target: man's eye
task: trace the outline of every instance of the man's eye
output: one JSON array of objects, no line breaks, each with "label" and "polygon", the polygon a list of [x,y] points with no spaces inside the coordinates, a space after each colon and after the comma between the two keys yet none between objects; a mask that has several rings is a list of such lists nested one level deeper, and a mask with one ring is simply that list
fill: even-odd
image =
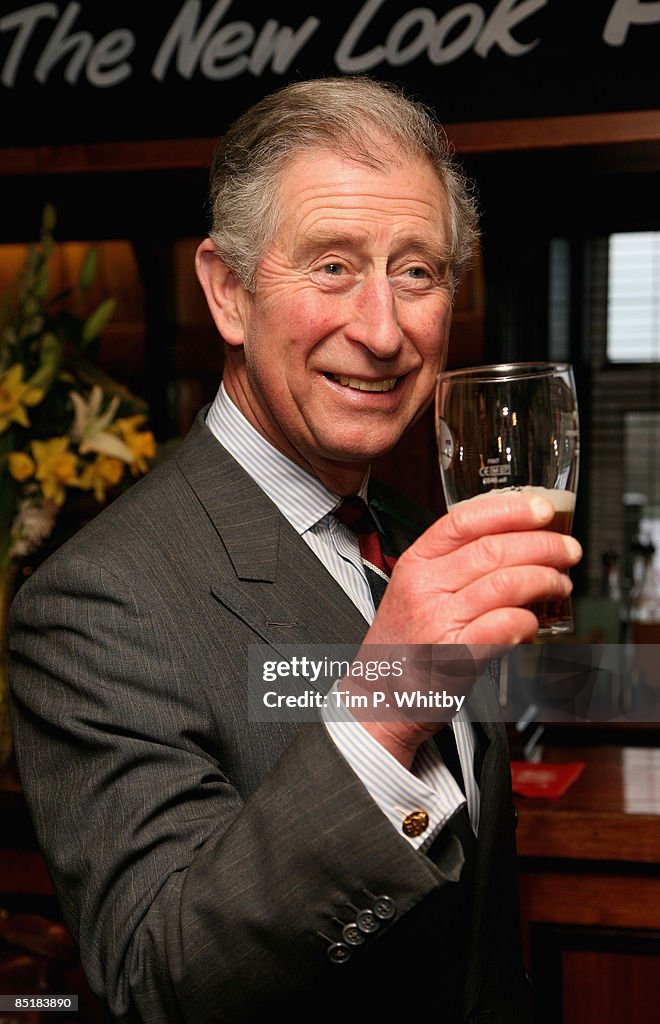
[{"label": "man's eye", "polygon": [[324,273],[330,276],[339,276],[344,273],[344,268],[341,264],[337,263],[329,263],[324,265],[322,269]]},{"label": "man's eye", "polygon": [[423,267],[416,266],[408,268],[407,273],[411,277],[417,279],[424,279],[429,276],[428,272]]}]

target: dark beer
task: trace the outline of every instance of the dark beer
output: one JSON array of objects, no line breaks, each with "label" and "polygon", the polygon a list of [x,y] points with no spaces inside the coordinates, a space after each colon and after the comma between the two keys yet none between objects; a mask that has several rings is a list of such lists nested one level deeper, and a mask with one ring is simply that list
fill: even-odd
[{"label": "dark beer", "polygon": [[[531,611],[536,615],[539,621],[539,636],[572,633],[574,628],[571,599],[569,594],[568,596],[536,602],[529,606]],[[564,534],[571,534],[575,503],[575,494],[570,491],[552,489],[536,486],[526,486],[515,489],[524,493],[532,493],[540,495],[549,500],[555,509],[555,514],[552,521],[545,529]],[[470,501],[480,501],[489,497],[503,494],[510,488],[494,488],[474,498],[467,499],[450,506],[455,508]]]},{"label": "dark beer", "polygon": [[[574,629],[570,594],[566,596],[534,603],[529,607],[539,620],[539,636],[571,633]],[[552,521],[546,528],[551,531],[566,534],[571,534],[575,503],[575,496],[572,492],[539,488],[528,488],[540,493],[552,503],[555,509],[555,514]]]}]

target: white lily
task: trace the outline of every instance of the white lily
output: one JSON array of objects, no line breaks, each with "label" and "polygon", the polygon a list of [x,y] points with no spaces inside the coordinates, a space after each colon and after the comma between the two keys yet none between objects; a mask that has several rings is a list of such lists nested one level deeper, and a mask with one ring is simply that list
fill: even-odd
[{"label": "white lily", "polygon": [[101,412],[104,393],[100,385],[93,385],[87,402],[78,392],[70,391],[70,397],[74,407],[74,422],[71,429],[71,437],[82,455],[91,452],[101,453],[117,458],[129,464],[133,462],[133,456],[129,447],[122,439],[108,430],[116,416],[120,401],[118,396],[113,397],[105,411]]}]

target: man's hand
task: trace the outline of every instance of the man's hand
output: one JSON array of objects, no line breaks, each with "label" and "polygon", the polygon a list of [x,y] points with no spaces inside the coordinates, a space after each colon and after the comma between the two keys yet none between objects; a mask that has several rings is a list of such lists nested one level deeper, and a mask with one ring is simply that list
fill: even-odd
[{"label": "man's hand", "polygon": [[[393,645],[415,645],[406,650],[406,678],[398,681],[399,688],[416,689],[423,678],[427,685],[452,685],[456,693],[468,693],[485,660],[510,646],[535,640],[539,622],[526,604],[567,595],[573,588],[566,571],[581,559],[581,548],[576,539],[544,529],[553,520],[554,507],[543,497],[509,492],[461,505],[434,523],[399,559],[371,627],[365,637],[359,658],[373,658],[373,644],[393,652]],[[418,746],[445,723],[438,713],[433,721],[363,722],[364,726],[407,768],[411,764]],[[461,655],[457,652],[442,665],[433,649],[436,645],[462,645]]]}]

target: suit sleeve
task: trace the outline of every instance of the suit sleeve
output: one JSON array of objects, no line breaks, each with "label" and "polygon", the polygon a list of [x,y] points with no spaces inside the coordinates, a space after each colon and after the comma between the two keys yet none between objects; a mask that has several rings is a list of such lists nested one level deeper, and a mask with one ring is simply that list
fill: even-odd
[{"label": "suit sleeve", "polygon": [[18,593],[11,619],[13,712],[20,774],[67,924],[78,941],[89,982],[120,1022],[183,1022],[248,1021],[271,1009],[299,1007],[326,991],[341,995],[342,987],[368,969],[370,938],[352,955],[347,974],[326,953],[331,942],[342,941],[342,926],[376,895],[386,894],[396,902],[396,918],[380,925],[380,943],[457,869],[451,851],[437,865],[411,848],[390,825],[333,744],[321,722],[300,727],[282,754],[245,799],[239,794],[221,749],[208,742],[209,721],[215,713],[198,684],[192,663],[177,618],[154,589],[138,598],[131,581],[74,554],[58,552]]}]

